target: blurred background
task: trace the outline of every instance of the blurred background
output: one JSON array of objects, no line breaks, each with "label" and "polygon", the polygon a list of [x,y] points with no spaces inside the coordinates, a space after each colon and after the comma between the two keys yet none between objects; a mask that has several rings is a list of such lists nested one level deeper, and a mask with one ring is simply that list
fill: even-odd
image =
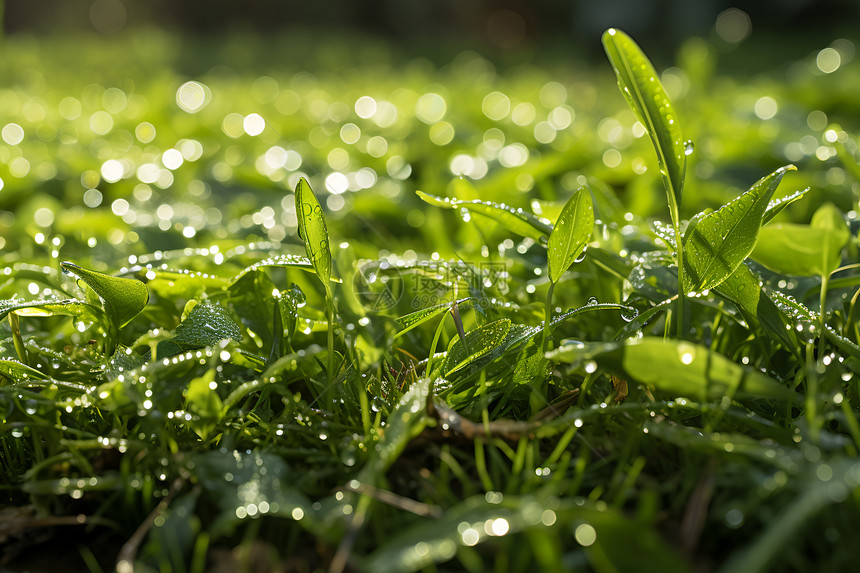
[{"label": "blurred background", "polygon": [[791,45],[822,36],[855,36],[860,22],[860,2],[853,0],[765,0],[742,2],[726,0],[400,0],[324,0],[306,3],[292,0],[247,0],[242,2],[218,0],[13,0],[5,2],[4,30],[8,34],[88,31],[111,36],[138,27],[157,27],[186,34],[206,34],[233,31],[278,32],[298,28],[314,28],[375,35],[395,41],[457,43],[504,51],[552,45],[560,40],[584,45],[584,49],[599,52],[599,34],[610,26],[621,27],[642,41],[671,50],[687,37],[713,35],[718,17],[728,11],[736,16],[723,21],[724,32],[731,38],[745,38],[753,32],[763,41],[776,34],[792,39],[778,48],[791,50]]}]

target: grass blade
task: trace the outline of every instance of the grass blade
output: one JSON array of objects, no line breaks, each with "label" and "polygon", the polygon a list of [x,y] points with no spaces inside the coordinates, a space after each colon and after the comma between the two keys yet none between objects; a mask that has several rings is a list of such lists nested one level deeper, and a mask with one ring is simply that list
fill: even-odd
[{"label": "grass blade", "polygon": [[416,191],[417,195],[426,202],[432,205],[448,209],[464,209],[487,216],[514,233],[537,240],[542,240],[552,232],[552,226],[547,222],[528,212],[505,205],[477,200],[464,200],[453,198],[443,198],[428,194],[421,191]]},{"label": "grass blade", "polygon": [[677,120],[677,116],[652,64],[634,41],[625,33],[616,29],[609,29],[603,34],[602,41],[607,55],[615,71],[619,87],[632,110],[648,132],[656,151],[659,165],[667,191],[671,218],[676,226],[679,222],[679,208],[685,175],[687,149]]},{"label": "grass blade", "polygon": [[594,216],[592,200],[588,188],[583,186],[577,189],[567,202],[561,212],[548,241],[548,274],[551,282],[556,283],[578,257],[584,253],[588,241],[592,234],[594,226]]},{"label": "grass blade", "polygon": [[330,284],[332,269],[332,260],[329,242],[329,237],[321,206],[306,179],[301,177],[296,188],[295,195],[295,200],[299,234],[304,242],[307,254],[312,263],[318,277],[323,284],[327,293],[331,290]]},{"label": "grass blade", "polygon": [[640,339],[632,339],[619,344],[584,345],[580,344],[566,345],[550,353],[550,357],[563,361],[593,360],[600,366],[629,380],[633,380],[652,386],[657,390],[674,395],[691,397],[697,400],[718,400],[727,395],[779,399],[791,402],[797,397],[794,392],[757,370],[743,367],[704,346],[684,341],[670,340],[654,337],[647,337]]}]

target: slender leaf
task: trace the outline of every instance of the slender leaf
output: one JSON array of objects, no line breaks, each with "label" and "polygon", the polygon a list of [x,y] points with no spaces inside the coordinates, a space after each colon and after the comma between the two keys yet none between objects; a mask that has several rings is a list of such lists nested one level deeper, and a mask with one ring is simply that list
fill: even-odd
[{"label": "slender leaf", "polygon": [[551,282],[555,284],[573,263],[585,250],[594,228],[594,219],[593,206],[590,192],[586,186],[579,187],[566,203],[550,235],[548,242],[548,274]]},{"label": "slender leaf", "polygon": [[127,324],[144,309],[149,299],[149,293],[144,283],[136,279],[117,277],[84,268],[70,262],[62,262],[61,266],[66,271],[77,276],[94,291],[99,295],[103,302],[105,310],[117,328],[121,328]]},{"label": "slender leaf", "polygon": [[446,377],[464,368],[501,345],[511,327],[511,321],[505,318],[484,325],[467,333],[464,340],[458,338],[453,340],[446,361]]},{"label": "slender leaf", "polygon": [[537,240],[543,239],[552,232],[552,225],[532,214],[525,211],[502,204],[476,200],[464,200],[453,198],[443,198],[425,193],[421,191],[415,191],[420,198],[431,205],[448,209],[463,209],[484,215],[496,221],[514,233]]},{"label": "slender leaf", "polygon": [[[412,329],[451,309],[455,302],[445,302],[430,307],[413,312],[398,318],[397,321],[404,327],[395,336],[395,338],[401,336]],[[456,301],[456,304],[461,304],[472,299],[468,297]]]},{"label": "slender leaf", "polygon": [[660,391],[675,395],[690,397],[699,400],[718,400],[725,396],[773,398],[789,401],[797,399],[794,392],[757,370],[741,366],[704,346],[685,341],[671,340],[655,337],[648,337],[616,343],[585,345],[581,343],[565,345],[549,353],[549,357],[562,361],[578,362],[592,360],[602,367],[626,379],[644,383]]},{"label": "slender leaf", "polygon": [[788,206],[804,196],[810,189],[807,187],[806,189],[800,190],[788,195],[771,201],[768,206],[763,217],[762,225],[764,225],[771,221],[772,219]]},{"label": "slender leaf", "polygon": [[621,30],[609,29],[603,35],[602,40],[605,51],[615,71],[619,87],[632,110],[646,129],[656,150],[659,166],[664,179],[673,223],[677,226],[679,222],[679,208],[685,175],[687,147],[684,142],[675,111],[652,64],[634,41]]},{"label": "slender leaf", "polygon": [[317,275],[328,293],[331,288],[330,284],[332,269],[332,260],[329,242],[329,237],[322,209],[310,186],[305,178],[301,178],[296,188],[295,198],[299,235],[303,239],[308,257],[311,261]]},{"label": "slender leaf", "polygon": [[684,289],[698,291],[715,287],[733,273],[754,248],[762,223],[762,219],[772,196],[782,178],[787,171],[796,169],[792,164],[780,169],[761,179],[748,190],[719,209],[700,218],[695,225],[688,229],[685,239],[686,284]]}]

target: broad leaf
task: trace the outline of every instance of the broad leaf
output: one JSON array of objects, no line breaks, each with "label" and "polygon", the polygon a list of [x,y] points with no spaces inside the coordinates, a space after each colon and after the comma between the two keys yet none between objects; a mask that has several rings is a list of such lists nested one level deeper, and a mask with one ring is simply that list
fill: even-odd
[{"label": "broad leaf", "polygon": [[566,203],[556,222],[548,241],[548,270],[549,280],[553,283],[557,283],[561,277],[579,256],[583,254],[594,229],[594,219],[593,206],[590,191],[584,186],[577,189]]},{"label": "broad leaf", "polygon": [[850,233],[840,212],[833,205],[824,205],[814,214],[812,224],[808,225],[785,223],[772,224],[762,229],[758,242],[752,254],[752,258],[770,269],[783,274],[809,276],[813,275],[826,276],[839,267],[841,260],[840,252],[850,238]]},{"label": "broad leaf", "polygon": [[684,240],[686,271],[684,289],[696,291],[713,288],[731,275],[753,250],[762,224],[762,218],[773,194],[782,178],[787,171],[796,169],[793,164],[779,169],[755,183],[750,190],[742,194],[717,210],[701,217],[688,227]]},{"label": "broad leaf", "polygon": [[213,345],[224,339],[230,339],[241,342],[242,336],[240,329],[226,311],[218,304],[208,301],[202,301],[189,309],[186,319],[181,322],[174,332],[173,342],[183,347],[199,347]]},{"label": "broad leaf", "polygon": [[796,399],[796,394],[759,371],[738,364],[704,346],[685,341],[671,340],[655,337],[648,337],[641,339],[632,339],[619,343],[584,345],[580,343],[563,346],[547,355],[557,360],[575,362],[591,360],[601,367],[626,379],[646,384],[671,395],[690,397],[700,401],[719,400],[724,396],[771,398],[792,401]]},{"label": "broad leaf", "polygon": [[464,368],[501,345],[511,327],[511,321],[505,318],[484,325],[467,333],[464,340],[458,338],[454,340],[449,348],[446,363],[446,377]]},{"label": "broad leaf", "polygon": [[679,208],[685,175],[687,149],[677,120],[677,116],[652,64],[634,41],[625,33],[616,29],[609,29],[603,34],[602,41],[607,55],[616,73],[618,85],[629,105],[648,133],[656,151],[659,165],[667,192],[671,217],[676,226],[679,222]]},{"label": "broad leaf", "polygon": [[332,260],[327,229],[321,206],[305,178],[301,178],[296,188],[295,195],[295,200],[299,234],[305,245],[307,256],[311,261],[317,275],[328,293],[331,289],[330,283],[332,270]]},{"label": "broad leaf", "polygon": [[98,294],[103,302],[106,312],[118,330],[126,325],[144,309],[149,299],[149,293],[144,283],[136,279],[117,277],[84,268],[70,262],[62,262],[61,265],[64,270],[78,277]]},{"label": "broad leaf", "polygon": [[496,221],[514,233],[537,240],[541,240],[551,233],[552,227],[549,223],[528,212],[502,204],[475,200],[464,200],[453,198],[443,198],[428,194],[421,191],[416,191],[417,195],[426,202],[432,205],[448,209],[463,209],[484,215]]}]

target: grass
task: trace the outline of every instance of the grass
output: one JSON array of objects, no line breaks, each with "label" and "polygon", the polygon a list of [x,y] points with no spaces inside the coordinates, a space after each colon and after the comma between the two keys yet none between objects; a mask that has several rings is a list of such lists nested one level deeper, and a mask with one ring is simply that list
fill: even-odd
[{"label": "grass", "polygon": [[[825,74],[815,52],[775,69],[733,76],[720,69],[728,46],[692,38],[655,74],[619,76],[621,87],[664,90],[677,124],[645,106],[628,108],[607,62],[584,64],[573,56],[530,63],[492,62],[472,51],[438,63],[367,42],[361,51],[346,43],[230,38],[215,46],[148,31],[109,48],[92,39],[6,39],[3,58],[0,220],[0,537],[10,548],[2,565],[23,567],[51,549],[82,570],[152,571],[265,570],[599,570],[850,570],[860,494],[857,292],[857,66],[848,40],[833,43],[842,65]],[[611,64],[645,58],[636,45],[617,40]],[[694,153],[668,151],[660,130],[693,140]],[[657,156],[675,179],[665,188]]]}]

